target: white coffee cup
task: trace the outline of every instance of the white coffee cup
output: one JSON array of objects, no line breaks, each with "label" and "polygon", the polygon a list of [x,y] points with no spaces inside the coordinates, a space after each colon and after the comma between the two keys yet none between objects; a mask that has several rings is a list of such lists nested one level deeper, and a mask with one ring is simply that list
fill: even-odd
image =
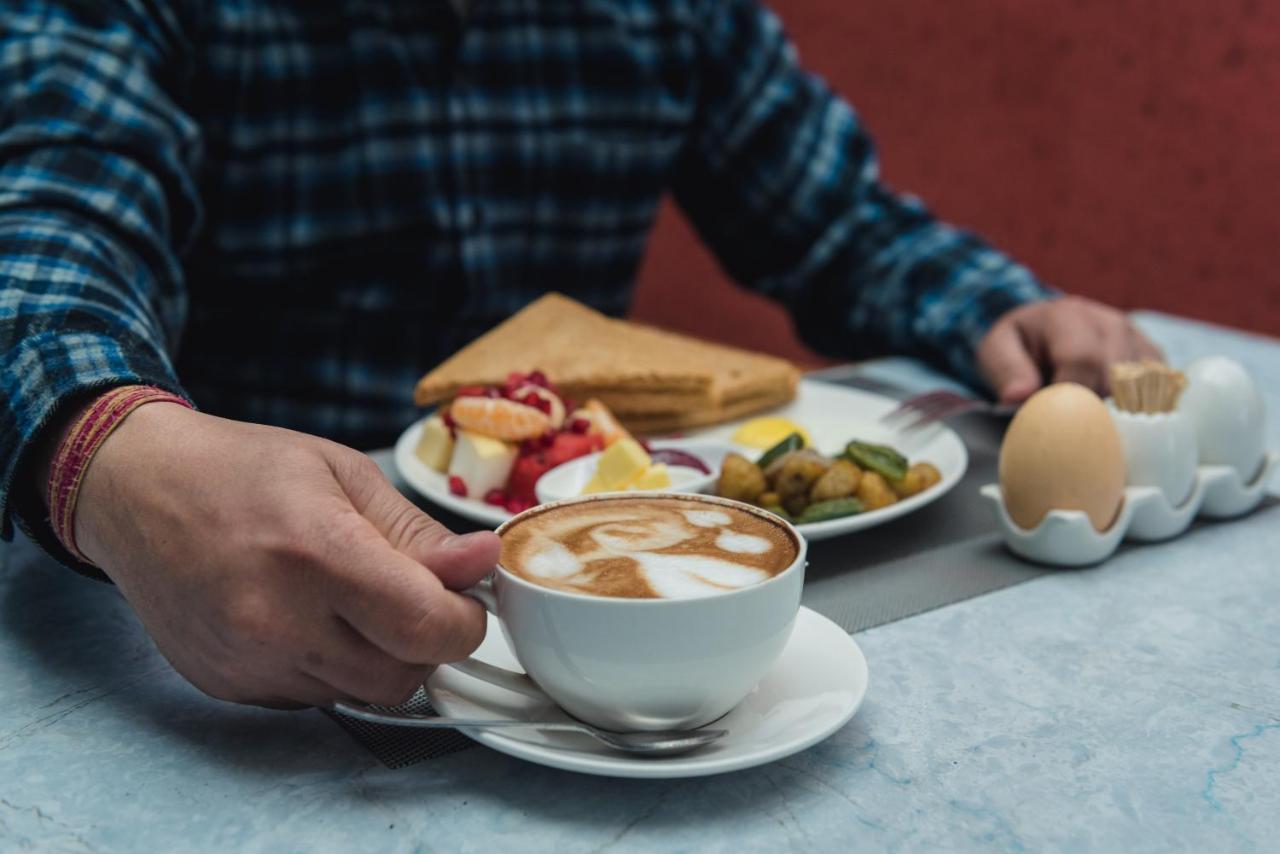
[{"label": "white coffee cup", "polygon": [[[466,592],[499,618],[506,639],[533,684],[571,715],[591,724],[618,731],[696,728],[723,716],[747,696],[777,659],[789,639],[798,612],[806,562],[805,539],[785,521],[751,505],[712,496],[659,493],[630,493],[573,498],[540,506],[511,518],[497,530],[499,535],[519,524],[526,515],[583,502],[673,497],[729,507],[762,517],[788,530],[796,546],[796,557],[787,568],[763,582],[723,593],[687,599],[632,599],[583,594],[536,585],[498,566],[490,577]],[[451,665],[478,677],[528,694],[533,689],[525,677],[471,659]]]}]

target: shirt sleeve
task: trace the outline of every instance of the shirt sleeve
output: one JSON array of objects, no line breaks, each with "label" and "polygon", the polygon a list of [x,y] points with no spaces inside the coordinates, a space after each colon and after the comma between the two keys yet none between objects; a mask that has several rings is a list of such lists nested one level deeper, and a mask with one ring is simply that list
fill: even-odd
[{"label": "shirt sleeve", "polygon": [[920,356],[978,388],[984,388],[973,354],[979,341],[1001,313],[1020,305],[1056,295],[1025,269],[972,234],[937,221],[917,199],[895,194],[879,181],[874,145],[854,110],[819,79],[802,70],[778,20],[755,0],[708,0],[697,28],[701,60],[699,117],[693,139],[684,152],[674,180],[674,196],[706,244],[733,278],[789,307],[801,338],[821,353],[846,359],[897,352]]},{"label": "shirt sleeve", "polygon": [[201,139],[195,124],[174,102],[183,84],[186,46],[178,14],[164,3],[139,0],[33,0],[7,3],[0,17],[0,536],[11,539],[15,518],[37,541],[69,563],[48,530],[46,514],[26,467],[35,449],[63,413],[100,390],[128,383],[152,384],[183,394],[170,359],[184,320],[185,296],[177,253],[193,236],[200,214],[194,179]]}]

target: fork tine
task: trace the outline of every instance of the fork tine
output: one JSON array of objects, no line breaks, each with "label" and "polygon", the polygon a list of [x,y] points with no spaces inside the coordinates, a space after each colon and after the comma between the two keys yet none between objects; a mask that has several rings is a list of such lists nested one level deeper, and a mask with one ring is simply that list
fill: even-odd
[{"label": "fork tine", "polygon": [[937,417],[940,413],[944,413],[953,407],[961,404],[961,400],[954,397],[937,396],[926,401],[922,401],[903,412],[901,416],[894,418],[893,422],[900,423],[909,417],[913,419],[921,417]]},{"label": "fork tine", "polygon": [[899,428],[902,433],[910,433],[918,431],[932,424],[937,423],[967,412],[983,408],[986,404],[980,400],[961,399],[947,407],[939,407],[928,413],[923,413],[909,423]]},{"label": "fork tine", "polygon": [[902,419],[910,415],[915,415],[922,412],[930,412],[938,408],[951,405],[960,396],[946,390],[937,390],[913,396],[905,400],[895,409],[881,418],[882,422],[890,422]]}]

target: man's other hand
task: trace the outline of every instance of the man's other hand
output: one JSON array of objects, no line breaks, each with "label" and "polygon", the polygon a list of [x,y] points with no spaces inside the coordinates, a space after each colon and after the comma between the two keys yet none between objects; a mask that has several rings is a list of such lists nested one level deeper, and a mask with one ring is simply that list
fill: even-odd
[{"label": "man's other hand", "polygon": [[979,366],[1002,403],[1020,403],[1048,382],[1072,381],[1087,386],[1102,394],[1109,392],[1109,366],[1115,362],[1148,358],[1162,359],[1161,351],[1132,325],[1124,312],[1081,297],[1066,297],[1061,299],[1029,304],[1010,311],[1000,318],[978,345],[977,356]]},{"label": "man's other hand", "polygon": [[476,648],[485,634],[486,615],[478,603],[457,593],[487,575],[498,559],[500,542],[492,532],[455,536],[400,495],[367,456],[331,442],[281,429],[235,422],[157,402],[136,409],[106,440],[86,472],[76,511],[77,545],[115,581],[166,658],[196,687],[220,699],[271,706],[324,705],[345,697],[386,705],[408,700],[436,664],[463,658]]}]

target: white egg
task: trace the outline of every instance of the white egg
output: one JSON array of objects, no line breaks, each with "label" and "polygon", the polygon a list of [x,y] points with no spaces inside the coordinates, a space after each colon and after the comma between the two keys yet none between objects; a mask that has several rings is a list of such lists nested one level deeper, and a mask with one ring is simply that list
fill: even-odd
[{"label": "white egg", "polygon": [[1251,482],[1261,466],[1264,454],[1264,404],[1259,390],[1247,371],[1238,363],[1225,357],[1217,356],[1199,359],[1185,369],[1189,383],[1179,402],[1179,409],[1190,418],[1196,428],[1199,460],[1202,465],[1226,465],[1235,468],[1246,484]]},{"label": "white egg", "polygon": [[1108,407],[1123,443],[1128,485],[1153,486],[1162,489],[1171,507],[1179,507],[1190,495],[1194,486],[1198,456],[1196,428],[1184,412],[1154,413],[1138,413],[1119,410],[1109,400]]}]

